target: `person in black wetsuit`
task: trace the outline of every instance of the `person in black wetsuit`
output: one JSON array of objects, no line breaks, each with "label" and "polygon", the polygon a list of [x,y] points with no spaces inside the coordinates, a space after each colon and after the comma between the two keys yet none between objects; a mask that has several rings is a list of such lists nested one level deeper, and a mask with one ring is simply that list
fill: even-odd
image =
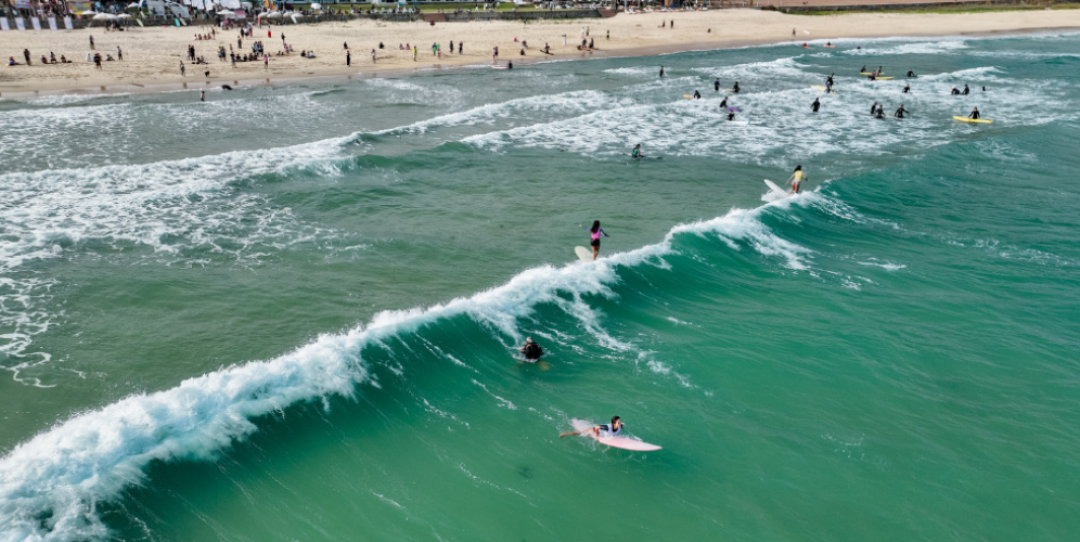
[{"label": "person in black wetsuit", "polygon": [[980,119],[981,117],[977,107],[976,106],[968,117],[971,119]]},{"label": "person in black wetsuit", "polygon": [[910,89],[910,84],[906,85],[902,91],[902,93],[909,93]]},{"label": "person in black wetsuit", "polygon": [[866,66],[865,65],[860,69],[860,73],[864,73],[867,72]]},{"label": "person in black wetsuit", "polygon": [[697,90],[695,90],[693,95],[694,99],[700,99],[701,97],[701,95],[699,91]]},{"label": "person in black wetsuit", "polygon": [[720,82],[719,78],[716,78],[715,82],[714,80],[714,90],[717,92],[719,92],[720,88]]},{"label": "person in black wetsuit", "polygon": [[970,91],[968,85],[966,84],[965,83],[963,91],[960,93],[963,95],[969,95]]},{"label": "person in black wetsuit", "polygon": [[729,111],[727,118],[727,121],[731,121],[735,120],[735,114],[733,111]]},{"label": "person in black wetsuit", "polygon": [[909,70],[907,73],[907,77],[911,78],[918,77],[914,74],[913,70]]},{"label": "person in black wetsuit", "polygon": [[818,112],[820,107],[820,103],[818,98],[815,98],[814,102],[812,103],[811,108],[813,113],[817,113]]},{"label": "person in black wetsuit", "polygon": [[726,109],[727,107],[727,97],[724,97],[724,98],[720,104],[720,106],[719,104],[720,109]]},{"label": "person in black wetsuit", "polygon": [[665,74],[665,71],[663,66],[660,67],[659,76],[661,78],[663,78]]},{"label": "person in black wetsuit", "polygon": [[876,112],[874,114],[875,118],[882,119],[886,118],[885,117],[884,110],[882,105],[878,105]]},{"label": "person in black wetsuit", "polygon": [[733,90],[732,88],[733,93],[739,93],[740,89],[739,87],[739,83],[736,81],[733,86]]},{"label": "person in black wetsuit", "polygon": [[907,112],[902,103],[901,106],[895,111],[894,116],[901,119],[904,118]]},{"label": "person in black wetsuit", "polygon": [[835,74],[834,72],[827,77],[826,82],[826,86],[827,86],[831,87],[834,83],[833,78]]},{"label": "person in black wetsuit", "polygon": [[870,112],[871,115],[874,115],[878,107],[878,103],[876,102],[874,102],[871,107]]},{"label": "person in black wetsuit", "polygon": [[960,91],[955,87],[953,87],[951,91],[951,95],[960,95]]},{"label": "person in black wetsuit", "polygon": [[542,348],[530,338],[527,338],[525,343],[520,350],[527,362],[534,363],[538,361],[543,354]]}]

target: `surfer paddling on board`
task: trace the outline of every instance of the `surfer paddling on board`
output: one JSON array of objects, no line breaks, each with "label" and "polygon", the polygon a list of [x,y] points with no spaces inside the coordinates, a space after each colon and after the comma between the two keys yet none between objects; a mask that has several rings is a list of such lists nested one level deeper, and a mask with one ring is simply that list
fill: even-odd
[{"label": "surfer paddling on board", "polygon": [[[589,229],[591,236],[591,245],[593,257],[593,261],[597,259],[600,246],[600,239],[601,235],[605,237],[611,237],[602,230],[599,220],[594,220],[592,227]],[[578,227],[584,228],[583,224]]]},{"label": "surfer paddling on board", "polygon": [[805,178],[801,165],[797,165],[795,169],[788,182],[791,186],[791,190],[789,191],[789,195],[793,193],[798,194],[800,191],[800,185],[801,181]]},{"label": "surfer paddling on board", "polygon": [[610,424],[601,424],[585,429],[578,431],[571,431],[560,434],[558,438],[563,438],[569,436],[576,436],[588,433],[592,433],[594,437],[600,438],[603,431],[603,437],[613,437],[622,436],[623,425],[619,416],[613,416]]},{"label": "surfer paddling on board", "polygon": [[520,350],[527,363],[537,363],[544,352],[541,347],[530,338],[525,339],[527,340]]}]

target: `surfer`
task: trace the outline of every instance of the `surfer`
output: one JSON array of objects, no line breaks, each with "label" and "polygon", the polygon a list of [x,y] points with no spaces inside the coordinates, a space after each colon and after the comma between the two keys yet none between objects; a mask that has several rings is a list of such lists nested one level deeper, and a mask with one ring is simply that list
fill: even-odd
[{"label": "surfer", "polygon": [[814,102],[812,103],[811,108],[813,113],[817,113],[820,107],[820,103],[818,98],[815,98]]},{"label": "surfer", "polygon": [[976,106],[970,114],[969,114],[968,118],[975,120],[981,118],[979,111],[977,107]]},{"label": "surfer", "polygon": [[868,79],[872,81],[876,80],[877,76],[878,76],[878,72],[874,71],[876,72],[872,72],[868,75]]},{"label": "surfer", "polygon": [[[597,259],[600,246],[600,239],[601,235],[605,237],[611,237],[602,230],[599,220],[594,220],[592,227],[589,229],[591,236],[591,241],[590,245],[592,249],[593,260]],[[578,227],[584,228],[583,224]]]},{"label": "surfer", "polygon": [[641,152],[641,144],[639,143],[633,149],[631,154],[632,158],[642,158],[643,156]]},{"label": "surfer", "polygon": [[719,92],[720,88],[720,82],[719,78],[716,78],[714,82],[714,90],[717,92]]},{"label": "surfer", "polygon": [[965,83],[963,91],[960,93],[963,95],[969,95],[970,91],[968,85],[966,84]]},{"label": "surfer", "polygon": [[875,118],[882,119],[886,118],[885,117],[883,106],[884,105],[879,105],[876,110],[874,114]]},{"label": "surfer", "polygon": [[732,92],[735,93],[739,93],[740,90],[739,83],[736,81],[733,86]]},{"label": "surfer", "polygon": [[727,97],[725,96],[719,106],[721,110],[722,109],[726,109],[727,107]]},{"label": "surfer", "polygon": [[791,189],[789,191],[789,195],[793,193],[798,194],[800,191],[800,184],[804,177],[804,173],[802,169],[801,165],[797,165],[789,179],[788,184],[791,185]]},{"label": "surfer", "polygon": [[693,95],[694,99],[700,99],[701,97],[701,95],[699,91],[697,90],[695,90]]},{"label": "surfer", "polygon": [[878,103],[876,102],[874,102],[871,107],[870,114],[873,115],[874,115],[877,109],[878,105]]},{"label": "surfer", "polygon": [[902,91],[902,93],[909,93],[910,89],[910,85],[908,84],[907,84]]},{"label": "surfer", "polygon": [[894,114],[895,117],[903,119],[908,111],[904,108],[903,104],[901,104]]},{"label": "surfer", "polygon": [[662,66],[660,67],[659,76],[661,78],[663,78],[665,74],[664,67]]},{"label": "surfer", "polygon": [[833,72],[827,77],[826,81],[826,85],[827,87],[831,87],[834,83],[833,78],[835,74],[835,72]]},{"label": "surfer", "polygon": [[868,70],[867,69],[865,65],[860,69],[860,73],[864,73]]},{"label": "surfer", "polygon": [[953,87],[951,91],[951,95],[960,95],[960,91],[955,87]]},{"label": "surfer", "polygon": [[918,76],[913,72],[914,71],[909,69],[909,70],[907,73],[907,77],[912,78],[914,78]]},{"label": "surfer", "polygon": [[526,339],[525,344],[521,347],[520,351],[528,363],[536,363],[544,353],[541,347],[530,338]]},{"label": "surfer", "polygon": [[600,433],[603,432],[605,437],[616,437],[622,435],[623,425],[619,416],[613,416],[611,420],[610,424],[601,424],[585,429],[578,431],[573,431],[565,432],[559,435],[560,439],[567,436],[576,436],[591,432],[595,437],[600,438]]}]

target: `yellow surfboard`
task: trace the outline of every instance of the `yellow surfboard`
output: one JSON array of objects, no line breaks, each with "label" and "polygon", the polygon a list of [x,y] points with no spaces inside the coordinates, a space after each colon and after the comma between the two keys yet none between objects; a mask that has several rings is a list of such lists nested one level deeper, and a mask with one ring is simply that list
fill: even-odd
[{"label": "yellow surfboard", "polygon": [[973,119],[966,117],[957,116],[953,116],[953,119],[958,121],[972,123],[982,123],[989,124],[994,121],[990,119]]}]

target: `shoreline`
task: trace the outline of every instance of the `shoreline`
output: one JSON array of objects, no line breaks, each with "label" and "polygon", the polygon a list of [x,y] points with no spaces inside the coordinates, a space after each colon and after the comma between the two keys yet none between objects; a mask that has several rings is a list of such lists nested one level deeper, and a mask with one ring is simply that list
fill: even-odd
[{"label": "shoreline", "polygon": [[[621,40],[617,42],[604,40],[600,33],[605,25],[598,25],[593,21],[576,20],[520,29],[519,25],[495,24],[489,22],[469,23],[445,23],[440,30],[469,37],[467,31],[476,28],[492,31],[506,41],[511,41],[510,35],[530,31],[539,26],[558,30],[584,22],[600,27],[592,39],[600,39],[599,45],[607,45],[592,52],[582,52],[566,46],[552,47],[556,52],[549,56],[512,57],[498,62],[502,66],[509,60],[522,67],[546,62],[614,58],[659,56],[687,52],[783,45],[803,42],[811,44],[826,40],[952,37],[984,37],[1080,31],[1080,16],[1060,17],[1061,12],[1035,11],[1024,15],[1048,13],[1055,16],[1057,25],[1026,26],[1023,21],[974,21],[981,24],[971,24],[970,19],[1000,18],[1001,13],[983,14],[946,14],[888,15],[846,14],[829,18],[834,21],[846,21],[841,26],[849,28],[850,19],[915,19],[900,22],[907,24],[891,26],[888,32],[869,31],[864,25],[860,31],[833,35],[820,31],[801,33],[795,37],[750,37],[733,32],[712,34],[716,37],[708,41],[640,39]],[[51,96],[141,94],[192,91],[221,91],[221,85],[230,85],[236,88],[269,87],[308,83],[324,83],[364,79],[394,77],[450,69],[476,69],[491,65],[491,60],[483,60],[472,53],[471,58],[457,55],[434,62],[429,61],[418,65],[402,61],[379,64],[354,64],[350,67],[321,65],[291,69],[274,68],[266,72],[247,70],[228,76],[212,76],[206,79],[154,73],[149,65],[141,65],[138,73],[117,76],[107,80],[90,78],[48,81],[27,77],[11,82],[0,79],[0,101],[17,101]],[[679,21],[684,26],[722,25],[729,21],[718,21],[719,16],[741,11],[744,19],[786,18],[782,26],[787,33],[788,23],[806,22],[802,17],[753,10],[722,10],[704,13],[714,17],[701,17],[702,13],[629,15],[621,14],[623,31],[628,23],[659,22],[675,15],[687,15],[697,18]],[[320,23],[306,26],[278,27],[292,35],[301,30],[318,33],[321,25],[335,25],[335,23]],[[919,24],[921,19],[932,19],[938,24],[907,32],[892,31]],[[214,60],[205,65],[192,65],[192,71],[210,68],[214,71],[230,64]],[[382,31],[418,31],[403,24],[400,28],[382,27]],[[151,33],[165,34],[173,29],[142,29]],[[117,66],[129,67],[136,62],[111,63],[110,68]],[[53,33],[41,32],[29,37],[53,37]],[[777,25],[773,20],[763,30],[775,30]],[[217,44],[223,43],[225,32],[220,32]],[[2,71],[24,68],[3,66]],[[5,32],[0,38],[10,37],[15,32]],[[383,49],[388,55],[401,50]],[[67,31],[68,37],[83,31]],[[834,25],[802,25],[814,27],[838,26]],[[952,21],[947,19],[969,19],[965,21]],[[179,60],[180,54],[169,55]],[[293,61],[299,57],[283,57]],[[75,67],[90,68],[81,64]]]}]

